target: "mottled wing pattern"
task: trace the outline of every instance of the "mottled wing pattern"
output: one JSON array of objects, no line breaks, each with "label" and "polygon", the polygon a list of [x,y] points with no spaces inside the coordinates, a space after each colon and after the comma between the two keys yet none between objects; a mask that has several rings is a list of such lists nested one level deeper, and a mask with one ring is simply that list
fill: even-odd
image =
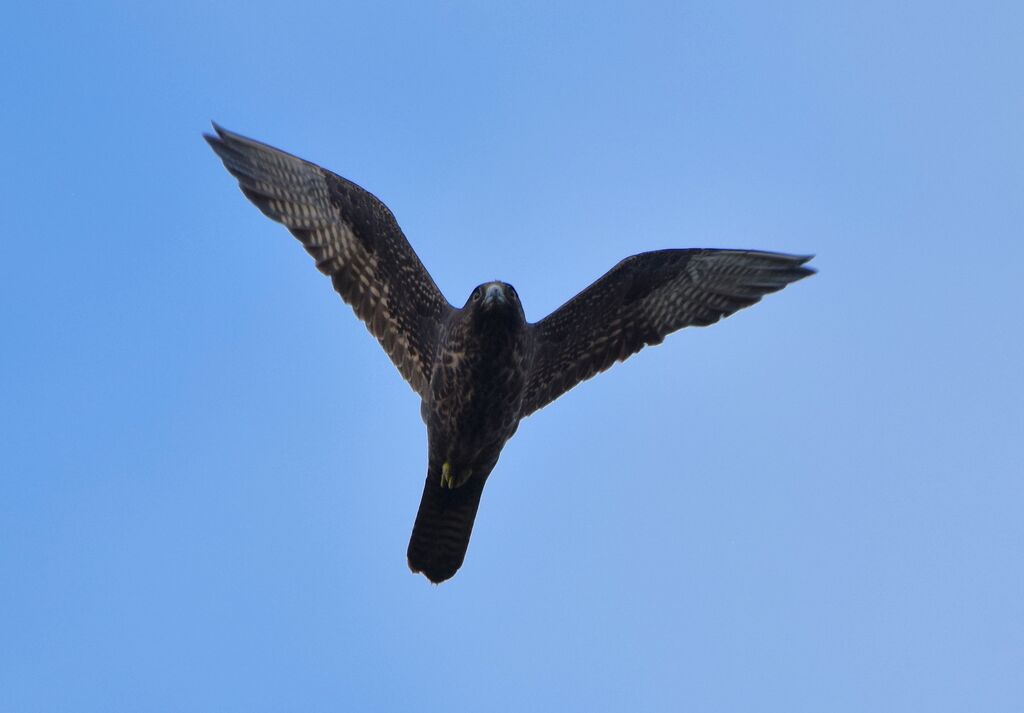
[{"label": "mottled wing pattern", "polygon": [[390,210],[381,201],[357,185],[318,166],[264,144],[225,130],[215,124],[216,135],[204,136],[228,169],[237,179],[244,194],[270,218],[285,225],[315,260],[318,269],[330,277],[336,290],[378,340],[402,375],[422,397],[426,394],[440,325],[451,308],[407,241]]},{"label": "mottled wing pattern", "polygon": [[525,416],[548,404],[569,389],[647,346],[661,343],[667,334],[686,326],[707,326],[814,272],[803,265],[812,257],[753,251],[692,249],[648,252],[629,257],[546,318],[533,325],[534,354],[521,414]]}]

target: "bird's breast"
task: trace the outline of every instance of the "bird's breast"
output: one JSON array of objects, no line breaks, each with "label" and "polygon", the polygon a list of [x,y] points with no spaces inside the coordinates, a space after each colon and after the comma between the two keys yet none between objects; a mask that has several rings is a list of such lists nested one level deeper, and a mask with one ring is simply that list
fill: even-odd
[{"label": "bird's breast", "polygon": [[463,342],[443,345],[435,361],[430,387],[430,403],[425,405],[427,425],[434,435],[442,437],[444,441],[463,446],[470,450],[506,440],[514,432],[524,391],[526,375],[523,340],[511,339],[502,344]]}]

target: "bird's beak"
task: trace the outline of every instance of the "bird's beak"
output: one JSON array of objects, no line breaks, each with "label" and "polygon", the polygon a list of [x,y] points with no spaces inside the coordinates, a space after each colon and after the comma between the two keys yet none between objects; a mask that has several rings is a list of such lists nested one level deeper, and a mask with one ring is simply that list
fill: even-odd
[{"label": "bird's beak", "polygon": [[484,298],[484,304],[490,305],[496,302],[503,303],[506,301],[504,290],[501,285],[496,284],[492,284],[486,287]]}]

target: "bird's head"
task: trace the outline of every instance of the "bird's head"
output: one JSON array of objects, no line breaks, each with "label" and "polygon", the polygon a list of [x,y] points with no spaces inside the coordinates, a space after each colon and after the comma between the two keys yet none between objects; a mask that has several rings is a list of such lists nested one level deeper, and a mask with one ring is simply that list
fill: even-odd
[{"label": "bird's head", "polygon": [[480,284],[472,292],[464,308],[468,312],[479,318],[487,319],[502,318],[521,322],[525,322],[525,315],[516,291],[511,285],[498,281]]}]

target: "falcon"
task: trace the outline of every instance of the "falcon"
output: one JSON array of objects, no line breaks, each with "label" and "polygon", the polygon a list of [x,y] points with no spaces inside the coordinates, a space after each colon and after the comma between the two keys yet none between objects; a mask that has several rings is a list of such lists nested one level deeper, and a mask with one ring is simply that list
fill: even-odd
[{"label": "falcon", "polygon": [[376,339],[421,400],[420,411],[428,432],[428,467],[423,492],[407,552],[409,568],[437,584],[452,577],[463,563],[484,486],[504,447],[523,419],[585,380],[686,326],[707,326],[814,272],[804,265],[813,257],[750,250],[672,249],[641,253],[624,259],[603,276],[538,323],[527,322],[517,291],[504,281],[490,281],[476,287],[461,308],[449,304],[413,250],[392,213],[380,200],[354,183],[312,163],[213,124],[215,133],[203,136],[238,182],[244,195],[267,216],[287,227]]}]

